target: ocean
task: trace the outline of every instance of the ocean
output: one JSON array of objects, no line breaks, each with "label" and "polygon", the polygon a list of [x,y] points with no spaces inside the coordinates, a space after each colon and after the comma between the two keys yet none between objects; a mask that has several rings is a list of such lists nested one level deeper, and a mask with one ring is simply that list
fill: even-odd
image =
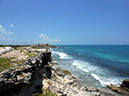
[{"label": "ocean", "polygon": [[57,68],[61,68],[67,70],[69,70],[72,74],[80,79],[82,85],[86,86],[85,85],[97,87],[105,87],[110,84],[113,84],[118,85],[125,79],[129,79],[129,46],[115,45],[65,45],[64,48],[55,48],[51,49],[52,53],[53,62],[57,62],[60,64],[53,67]]}]

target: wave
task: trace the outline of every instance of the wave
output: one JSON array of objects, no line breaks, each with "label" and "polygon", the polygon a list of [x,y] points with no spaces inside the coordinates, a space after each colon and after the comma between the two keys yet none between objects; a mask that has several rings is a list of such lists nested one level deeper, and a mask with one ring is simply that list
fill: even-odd
[{"label": "wave", "polygon": [[85,62],[80,60],[75,60],[72,65],[76,66],[77,68],[81,70],[86,72],[90,72],[91,70],[95,70],[95,67],[91,66],[89,62]]},{"label": "wave", "polygon": [[117,86],[120,86],[118,85],[122,82],[123,78],[118,78],[120,79],[112,77],[111,78],[107,77],[102,76],[104,77],[91,73],[92,76],[101,83],[102,86],[106,86],[107,85],[113,84]]},{"label": "wave", "polygon": [[68,55],[67,54],[62,52],[58,52],[52,51],[52,53],[57,54],[60,56],[60,59],[72,59],[72,57]]},{"label": "wave", "polygon": [[101,86],[105,87],[106,86],[112,84],[116,85],[117,86],[121,83],[123,79],[124,79],[126,78],[118,77],[114,77],[110,75],[109,74],[107,70],[104,70],[96,66],[91,65],[91,63],[89,62],[87,62],[79,60],[76,60],[71,64],[77,67],[79,69],[85,72],[90,73],[92,77],[95,77],[93,78],[100,82]]}]

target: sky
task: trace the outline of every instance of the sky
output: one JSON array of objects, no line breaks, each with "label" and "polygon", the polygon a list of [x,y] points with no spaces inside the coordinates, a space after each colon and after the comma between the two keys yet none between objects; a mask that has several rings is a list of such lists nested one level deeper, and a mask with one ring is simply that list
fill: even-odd
[{"label": "sky", "polygon": [[129,45],[129,0],[0,0],[0,44],[44,44],[46,43],[56,45]]}]

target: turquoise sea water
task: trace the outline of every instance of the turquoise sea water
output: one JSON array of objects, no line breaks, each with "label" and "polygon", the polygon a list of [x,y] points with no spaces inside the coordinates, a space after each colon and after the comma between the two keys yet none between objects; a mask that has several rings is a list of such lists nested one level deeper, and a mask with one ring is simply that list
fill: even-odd
[{"label": "turquoise sea water", "polygon": [[56,67],[60,67],[64,69],[66,69],[72,72],[73,74],[74,75],[80,78],[82,86],[83,85],[88,85],[98,87],[104,87],[107,85],[112,83],[113,84],[119,85],[122,81],[124,79],[129,79],[129,46],[111,45],[71,45],[67,46],[63,47],[65,48],[61,48],[51,49],[53,54],[52,53],[53,58],[53,62],[59,62],[59,65],[55,66]]}]

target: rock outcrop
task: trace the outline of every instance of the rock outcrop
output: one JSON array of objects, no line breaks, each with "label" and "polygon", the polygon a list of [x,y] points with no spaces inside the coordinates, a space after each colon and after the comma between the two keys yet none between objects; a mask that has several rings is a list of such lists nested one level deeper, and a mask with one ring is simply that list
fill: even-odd
[{"label": "rock outcrop", "polygon": [[75,77],[68,73],[68,74],[63,72],[66,72],[61,70],[55,69],[54,70],[53,68],[52,73],[51,79],[44,79],[43,82],[43,89],[49,89],[54,93],[55,93],[59,96],[119,96],[119,95],[115,93],[108,89],[96,88],[89,86],[81,86],[80,84],[80,80],[76,77]]},{"label": "rock outcrop", "polygon": [[112,84],[108,85],[109,88],[114,91],[119,93],[123,93],[122,92],[119,87],[117,87]]},{"label": "rock outcrop", "polygon": [[129,89],[129,79],[124,79],[126,80],[123,80],[122,84],[119,86]]},{"label": "rock outcrop", "polygon": [[119,85],[121,86],[116,86],[112,84],[108,85],[107,87],[108,87],[112,90],[118,93],[123,94],[126,96],[127,95],[128,96],[129,94],[129,79],[127,79],[123,80],[123,82]]},{"label": "rock outcrop", "polygon": [[0,73],[0,96],[30,96],[34,93],[40,91],[43,85],[42,84],[43,78],[50,78],[51,76],[51,68],[49,67],[43,67],[49,63],[47,62],[51,62],[51,52],[42,52],[44,53],[40,53],[39,56],[30,58],[26,61],[27,62],[21,65],[23,66],[17,66],[17,68],[11,68],[5,71]]},{"label": "rock outcrop", "polygon": [[0,55],[2,54],[6,54],[4,53],[14,50],[12,47],[0,47]]}]

